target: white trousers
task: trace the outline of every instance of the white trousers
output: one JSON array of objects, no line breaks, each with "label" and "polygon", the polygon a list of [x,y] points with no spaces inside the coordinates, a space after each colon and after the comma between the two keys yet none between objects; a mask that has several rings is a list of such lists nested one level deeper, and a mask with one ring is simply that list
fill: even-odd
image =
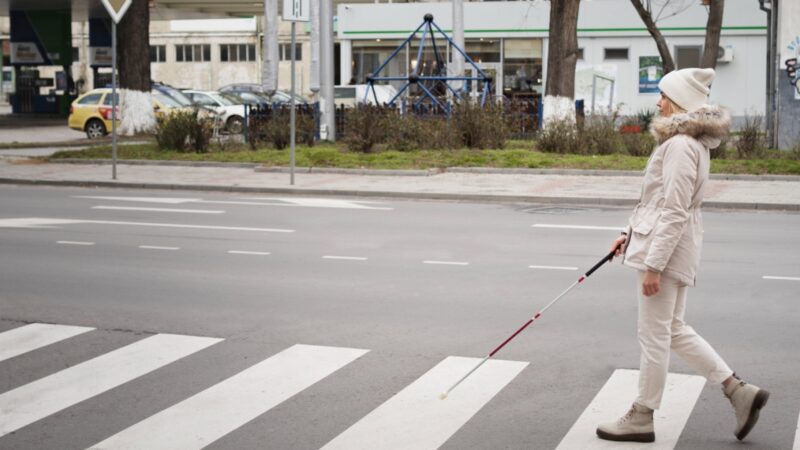
[{"label": "white trousers", "polygon": [[669,366],[670,350],[672,350],[711,383],[720,384],[734,373],[715,350],[684,321],[686,298],[688,288],[676,280],[662,275],[660,281],[660,292],[647,298],[642,292],[642,284],[645,272],[638,271],[638,283],[637,287],[639,307],[638,324],[638,337],[641,349],[639,387],[639,393],[636,403],[655,410],[659,408],[662,398]]}]

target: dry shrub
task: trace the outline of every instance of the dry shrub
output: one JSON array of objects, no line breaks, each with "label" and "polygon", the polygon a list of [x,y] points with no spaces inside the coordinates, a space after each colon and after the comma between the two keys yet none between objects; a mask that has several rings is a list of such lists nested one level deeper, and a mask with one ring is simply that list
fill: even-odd
[{"label": "dry shrub", "polygon": [[[254,151],[261,142],[270,144],[274,148],[280,150],[287,148],[290,144],[291,134],[291,108],[283,106],[265,110],[255,110],[249,119],[248,142]],[[296,133],[296,142],[311,146],[315,145],[316,131],[316,125],[315,118],[311,110],[305,110],[298,108],[295,119]]]},{"label": "dry shrub", "polygon": [[541,151],[549,153],[557,153],[561,154],[574,153],[578,152],[579,140],[578,131],[574,123],[567,119],[555,119],[547,122],[543,128],[538,132],[536,140],[537,148]]},{"label": "dry shrub", "polygon": [[489,148],[504,148],[508,132],[502,107],[491,104],[483,106],[469,102],[462,102],[454,105],[452,113],[452,124],[458,132],[461,142],[465,147],[482,149]]},{"label": "dry shrub", "polygon": [[655,138],[648,133],[634,133],[630,134],[621,134],[620,136],[623,144],[628,154],[632,156],[639,156],[637,157],[649,156],[656,145]]},{"label": "dry shrub", "polygon": [[616,127],[616,113],[609,115],[593,115],[585,123],[579,139],[581,149],[581,153],[593,155],[607,155],[620,152],[625,146],[621,136]]},{"label": "dry shrub", "polygon": [[384,143],[386,136],[385,124],[387,114],[389,114],[385,108],[367,104],[360,104],[354,108],[346,110],[345,125],[346,133],[343,140],[349,150],[365,153],[372,152],[377,144]]},{"label": "dry shrub", "polygon": [[754,115],[745,114],[745,123],[739,131],[735,146],[739,159],[752,159],[762,157],[766,151],[766,136],[763,127],[763,116],[758,114]]},{"label": "dry shrub", "polygon": [[160,150],[173,150],[181,152],[190,152],[203,153],[207,152],[213,132],[213,125],[210,119],[198,118],[198,111],[177,111],[158,118],[155,137]]}]

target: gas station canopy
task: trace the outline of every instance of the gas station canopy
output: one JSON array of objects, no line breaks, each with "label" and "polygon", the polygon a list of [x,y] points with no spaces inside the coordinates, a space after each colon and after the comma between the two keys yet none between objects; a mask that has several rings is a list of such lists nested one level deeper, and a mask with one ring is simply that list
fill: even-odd
[{"label": "gas station canopy", "polygon": [[[263,1],[225,0],[149,0],[151,5],[151,20],[167,20],[190,19],[236,17],[249,17],[259,15],[263,15],[264,5]],[[107,14],[100,0],[0,0],[0,16],[8,16],[10,10],[60,10],[71,9],[73,21],[85,21],[91,18],[106,18]],[[374,0],[333,0],[335,5],[341,3],[374,3]],[[279,9],[282,2],[278,1]]]}]

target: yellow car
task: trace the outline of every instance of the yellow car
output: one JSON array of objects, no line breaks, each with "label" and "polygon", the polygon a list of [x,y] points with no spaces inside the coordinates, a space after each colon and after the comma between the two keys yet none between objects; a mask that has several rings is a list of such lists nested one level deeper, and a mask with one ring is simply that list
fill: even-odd
[{"label": "yellow car", "polygon": [[[82,95],[72,102],[68,119],[68,126],[73,129],[86,132],[88,138],[92,139],[104,136],[111,132],[112,124],[112,101],[111,88],[99,88]],[[187,107],[172,97],[154,89],[152,93],[152,103],[156,115],[160,116],[174,109]],[[120,124],[119,107],[118,105],[117,116],[117,128]]]}]

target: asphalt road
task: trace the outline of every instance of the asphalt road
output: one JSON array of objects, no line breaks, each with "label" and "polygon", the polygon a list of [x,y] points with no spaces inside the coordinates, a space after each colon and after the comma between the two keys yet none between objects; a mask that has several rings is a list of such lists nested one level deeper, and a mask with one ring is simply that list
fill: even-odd
[{"label": "asphalt road", "polygon": [[[495,357],[500,360],[528,363],[505,382],[495,378],[458,389],[443,403],[464,401],[475,412],[458,420],[450,410],[429,414],[424,408],[404,413],[401,400],[417,379],[432,380],[444,389],[459,377],[448,374],[439,378],[427,372],[452,356],[482,358],[605,254],[628,216],[627,209],[390,200],[274,198],[236,194],[0,186],[0,333],[37,323],[91,327],[95,329],[0,361],[0,410],[7,415],[10,395],[29,390],[40,399],[37,381],[160,334],[222,339],[67,406],[3,433],[4,416],[0,413],[0,449],[89,448],[298,344],[364,351],[298,391],[202,444],[212,449],[319,449],[358,423],[366,429],[374,410],[387,402],[387,422],[406,436],[427,423],[404,425],[404,417],[422,417],[433,430],[419,431],[421,441],[438,432],[445,449],[555,449],[617,369],[637,369],[635,272],[616,263],[605,266],[560,301]],[[686,410],[688,421],[676,437],[678,449],[794,449],[800,409],[800,294],[800,214],[706,211],[705,246],[697,287],[690,291],[688,319],[741,376],[773,392],[744,448],[733,436],[733,413],[717,386],[706,386]],[[195,408],[220,415],[208,420],[223,421],[231,415],[225,405],[213,402],[214,408]],[[288,363],[274,364],[280,380],[296,381]],[[299,365],[296,373],[317,371],[314,358]],[[195,433],[170,420],[173,436]],[[677,357],[670,372],[693,374]],[[633,398],[616,400],[614,415],[621,414]],[[536,225],[596,226],[610,229],[550,228]],[[600,446],[589,431],[584,449]],[[375,418],[383,437],[393,433]],[[175,414],[191,416],[190,407]],[[104,367],[89,377],[105,375]]]}]

